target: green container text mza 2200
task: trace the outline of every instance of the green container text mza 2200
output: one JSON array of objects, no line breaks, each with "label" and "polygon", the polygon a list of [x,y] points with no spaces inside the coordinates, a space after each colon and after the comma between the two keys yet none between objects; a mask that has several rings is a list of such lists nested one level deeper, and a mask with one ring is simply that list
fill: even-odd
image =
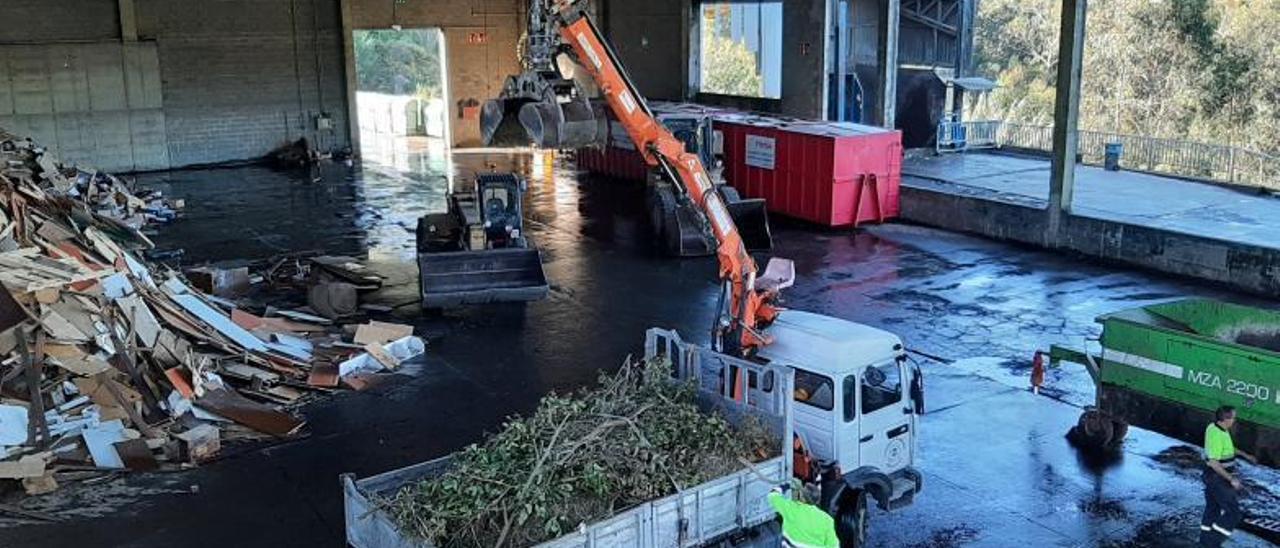
[{"label": "green container text mza 2200", "polygon": [[1238,410],[1239,425],[1235,435],[1237,446],[1258,456],[1272,466],[1280,465],[1280,313],[1205,299],[1191,299],[1124,310],[1097,318],[1103,326],[1100,366],[1095,373],[1099,408],[1113,417],[1199,445],[1213,411],[1221,405],[1234,405]]}]

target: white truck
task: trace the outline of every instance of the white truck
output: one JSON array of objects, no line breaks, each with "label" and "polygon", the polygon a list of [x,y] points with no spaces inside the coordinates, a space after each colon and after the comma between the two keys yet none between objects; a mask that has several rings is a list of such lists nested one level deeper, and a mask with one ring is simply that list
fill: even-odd
[{"label": "white truck", "polygon": [[[888,511],[910,504],[922,486],[920,474],[912,467],[916,452],[917,416],[923,405],[923,386],[919,370],[908,366],[902,342],[892,333],[840,319],[796,311],[784,311],[771,328],[781,342],[764,348],[755,359],[741,359],[683,342],[675,331],[653,328],[646,333],[645,354],[647,363],[670,363],[675,381],[691,379],[698,384],[700,403],[709,409],[719,409],[734,423],[748,415],[755,416],[779,436],[782,454],[672,495],[627,509],[609,518],[581,526],[576,532],[542,544],[549,548],[599,548],[621,546],[640,548],[703,546],[762,529],[776,517],[767,500],[768,490],[797,476],[818,499],[821,507],[835,517],[843,547],[864,547],[870,501]],[[440,475],[449,468],[449,456],[363,479],[343,474],[347,543],[358,548],[429,548],[431,544],[405,534],[376,503],[376,498],[392,494],[406,485]]]}]

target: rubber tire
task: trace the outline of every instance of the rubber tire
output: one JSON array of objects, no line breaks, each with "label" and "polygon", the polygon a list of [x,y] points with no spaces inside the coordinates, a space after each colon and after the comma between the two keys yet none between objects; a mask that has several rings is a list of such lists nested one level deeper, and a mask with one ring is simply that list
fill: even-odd
[{"label": "rubber tire", "polygon": [[659,187],[654,190],[654,206],[651,212],[651,219],[657,223],[653,227],[655,239],[664,253],[669,256],[679,256],[680,233],[676,210],[677,205],[675,197],[669,188]]},{"label": "rubber tire", "polygon": [[1127,436],[1129,425],[1126,421],[1118,419],[1112,419],[1112,434],[1109,446],[1118,446],[1123,443]]},{"label": "rubber tire", "polygon": [[837,533],[842,548],[863,548],[866,544],[866,536],[868,528],[869,514],[869,508],[867,502],[867,496],[865,492],[858,492],[841,503],[836,519]]},{"label": "rubber tire", "polygon": [[1083,412],[1076,427],[1076,433],[1081,442],[1094,449],[1104,449],[1111,445],[1114,434],[1114,426],[1112,420],[1096,409],[1089,409]]}]

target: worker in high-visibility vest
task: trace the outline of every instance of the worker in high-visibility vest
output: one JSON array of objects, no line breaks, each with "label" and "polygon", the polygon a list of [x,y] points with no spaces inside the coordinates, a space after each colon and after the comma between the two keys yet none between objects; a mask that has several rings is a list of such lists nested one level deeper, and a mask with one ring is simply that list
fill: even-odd
[{"label": "worker in high-visibility vest", "polygon": [[833,518],[818,507],[790,499],[785,493],[791,488],[788,484],[773,489],[768,496],[768,501],[782,519],[783,546],[793,548],[839,548],[840,545]]},{"label": "worker in high-visibility vest", "polygon": [[1230,537],[1242,517],[1239,505],[1239,491],[1242,485],[1237,474],[1236,456],[1257,463],[1256,459],[1243,451],[1236,449],[1230,432],[1236,421],[1236,410],[1231,406],[1222,406],[1215,411],[1215,420],[1207,426],[1205,436],[1205,468],[1203,474],[1206,506],[1201,525],[1200,546],[1219,547]]}]

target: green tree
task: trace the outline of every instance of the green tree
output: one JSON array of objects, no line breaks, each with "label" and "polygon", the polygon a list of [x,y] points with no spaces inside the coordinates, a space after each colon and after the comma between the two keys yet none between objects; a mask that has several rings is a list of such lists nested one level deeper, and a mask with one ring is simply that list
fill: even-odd
[{"label": "green tree", "polygon": [[[1280,2],[1239,0],[1097,0],[1090,2],[1087,18],[1080,126],[1085,129],[1231,144],[1271,152],[1280,151],[1280,32]],[[1059,0],[980,0],[975,43],[979,73],[996,77],[1001,87],[994,92],[981,116],[1042,125],[1051,124],[1055,91],[1060,4]]]},{"label": "green tree", "polygon": [[702,42],[702,73],[701,90],[705,92],[730,95],[757,97],[763,95],[763,79],[758,70],[756,56],[744,43],[711,32]]},{"label": "green tree", "polygon": [[354,38],[358,90],[400,95],[417,95],[427,98],[442,98],[442,79],[439,36],[439,31],[427,29],[406,29],[402,30],[380,30],[356,31]]}]

